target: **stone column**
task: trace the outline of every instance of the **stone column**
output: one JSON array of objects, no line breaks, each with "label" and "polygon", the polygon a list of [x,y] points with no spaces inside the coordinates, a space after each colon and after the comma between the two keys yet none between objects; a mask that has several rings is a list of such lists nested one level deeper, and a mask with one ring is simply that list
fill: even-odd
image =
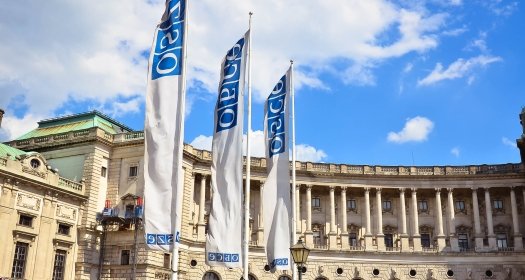
[{"label": "stone column", "polygon": [[301,202],[300,193],[300,187],[298,184],[296,187],[296,210],[295,209],[296,217],[296,235],[299,236],[300,236],[303,231],[302,230],[301,211],[301,205],[300,200]]},{"label": "stone column", "polygon": [[259,245],[265,244],[264,243],[264,181],[260,180],[259,183],[260,188],[259,195],[260,195],[259,199],[259,211],[258,222],[257,237],[257,241]]},{"label": "stone column", "polygon": [[449,232],[449,236],[451,251],[458,252],[459,250],[459,245],[458,238],[456,234],[455,213],[454,203],[453,196],[453,188],[448,188],[448,204]]},{"label": "stone column", "polygon": [[373,250],[372,245],[372,241],[373,237],[371,231],[371,227],[370,206],[370,201],[369,196],[370,188],[365,186],[364,190],[365,210],[366,227],[365,240],[365,250],[367,251],[371,251]]},{"label": "stone column", "polygon": [[330,204],[330,232],[328,233],[329,239],[329,249],[336,249],[337,247],[337,232],[335,214],[335,186],[329,186]]},{"label": "stone column", "polygon": [[204,216],[205,218],[205,211],[206,213],[205,206],[206,180],[206,176],[205,174],[201,174],[201,182],[199,187],[200,191],[199,198],[199,206],[198,227],[198,240],[201,241],[205,241],[205,228],[206,226]]},{"label": "stone column", "polygon": [[312,185],[306,185],[306,225],[305,238],[305,242],[308,247],[313,248],[313,233],[311,228],[312,222],[312,218],[311,193]]},{"label": "stone column", "polygon": [[514,245],[514,249],[519,251],[523,250],[523,245],[522,236],[519,230],[518,214],[517,210],[517,206],[515,192],[515,187],[511,187],[510,191],[511,207],[512,213],[513,227]]},{"label": "stone column", "polygon": [[444,232],[443,227],[443,216],[442,209],[440,192],[441,190],[440,188],[436,188],[436,207],[436,211],[438,230],[437,239],[438,251],[442,251],[445,247],[446,245]]},{"label": "stone column", "polygon": [[376,204],[377,212],[376,210],[377,218],[377,225],[376,238],[376,242],[378,247],[378,251],[385,251],[385,247],[384,236],[382,226],[383,228],[382,215],[382,207],[381,192],[381,188],[376,188]]},{"label": "stone column", "polygon": [[494,232],[493,222],[492,211],[492,204],[491,202],[489,188],[487,188],[489,187],[485,188],[485,200],[487,224],[488,235],[489,247],[491,249],[496,249],[497,245],[496,244],[496,238]]},{"label": "stone column", "polygon": [[417,203],[416,188],[412,188],[412,203],[413,225],[413,234],[412,236],[414,251],[419,252],[417,251],[422,251],[421,242],[421,237],[419,232],[418,213]]},{"label": "stone column", "polygon": [[346,205],[347,201],[346,194],[346,187],[342,185],[341,190],[341,205],[340,209],[341,217],[341,236],[340,234],[342,248],[345,249],[349,248],[349,243],[347,227],[347,209]]},{"label": "stone column", "polygon": [[410,250],[409,247],[409,240],[407,230],[406,210],[405,197],[405,188],[401,188],[399,189],[400,199],[400,212],[399,210],[401,221],[401,232],[400,236],[401,242],[401,251],[407,252]]},{"label": "stone column", "polygon": [[483,235],[481,231],[480,221],[479,208],[477,193],[477,188],[472,188],[472,195],[473,213],[474,217],[475,243],[475,250],[482,250],[483,248]]}]

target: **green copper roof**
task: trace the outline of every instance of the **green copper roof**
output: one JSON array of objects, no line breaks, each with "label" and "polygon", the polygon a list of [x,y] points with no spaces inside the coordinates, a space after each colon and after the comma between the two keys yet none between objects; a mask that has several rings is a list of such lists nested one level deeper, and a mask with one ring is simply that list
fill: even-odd
[{"label": "green copper roof", "polygon": [[27,153],[23,151],[9,146],[4,144],[0,143],[0,157],[7,157],[8,154],[11,159],[15,159],[15,157],[21,155],[25,154]]},{"label": "green copper roof", "polygon": [[64,133],[75,131],[83,130],[95,127],[100,128],[109,133],[114,134],[133,131],[132,129],[97,111],[93,111],[89,112],[44,120],[38,122],[39,127],[23,135],[16,139],[17,140],[39,137]]}]

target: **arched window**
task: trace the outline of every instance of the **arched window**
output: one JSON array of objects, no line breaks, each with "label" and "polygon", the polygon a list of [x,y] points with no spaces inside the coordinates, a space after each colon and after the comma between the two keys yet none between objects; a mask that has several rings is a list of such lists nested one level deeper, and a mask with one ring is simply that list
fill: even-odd
[{"label": "arched window", "polygon": [[278,279],[279,280],[291,280],[290,276],[285,275],[281,275]]},{"label": "arched window", "polygon": [[209,271],[205,273],[202,279],[203,280],[220,280],[220,279],[217,273]]},{"label": "arched window", "polygon": [[[257,279],[253,274],[249,274],[248,276],[248,280],[257,280]],[[244,279],[242,275],[240,278],[240,280],[243,280]]]},{"label": "arched window", "polygon": [[323,277],[319,277],[315,278],[315,280],[327,280],[327,278]]}]

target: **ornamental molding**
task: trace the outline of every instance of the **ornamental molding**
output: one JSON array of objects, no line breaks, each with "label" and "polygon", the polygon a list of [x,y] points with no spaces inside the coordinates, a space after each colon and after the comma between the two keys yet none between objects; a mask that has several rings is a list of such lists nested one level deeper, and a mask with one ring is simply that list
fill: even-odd
[{"label": "ornamental molding", "polygon": [[69,220],[70,221],[76,224],[77,219],[78,215],[78,209],[75,207],[68,206],[63,204],[57,204],[56,207],[55,217],[61,219]]},{"label": "ornamental molding", "polygon": [[42,198],[29,194],[19,192],[17,193],[16,202],[16,207],[17,209],[21,209],[35,213],[39,214],[41,211],[42,202]]}]

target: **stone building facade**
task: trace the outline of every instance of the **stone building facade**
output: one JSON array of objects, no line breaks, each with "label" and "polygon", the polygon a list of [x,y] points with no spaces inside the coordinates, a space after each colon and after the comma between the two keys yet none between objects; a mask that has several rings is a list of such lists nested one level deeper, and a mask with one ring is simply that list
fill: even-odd
[{"label": "stone building facade", "polygon": [[[296,235],[302,238],[312,250],[302,279],[371,279],[375,280],[484,279],[525,279],[525,167],[520,163],[459,166],[377,166],[297,162],[296,209]],[[63,279],[170,279],[170,254],[145,249],[140,218],[133,214],[143,194],[142,174],[144,146],[143,132],[133,131],[97,111],[39,122],[37,129],[7,144],[20,150],[35,151],[52,166],[64,171],[72,182],[81,182],[84,200],[77,203],[81,209],[73,245],[73,272]],[[184,150],[184,199],[180,257],[179,262],[180,279],[241,279],[242,271],[207,266],[204,262],[204,251],[207,217],[210,205],[210,177],[211,153],[185,145]],[[265,204],[260,195],[266,175],[266,160],[259,158],[251,158],[250,233],[250,279],[291,279],[292,271],[269,272],[264,255],[262,210]],[[12,250],[3,256],[1,273],[11,273],[5,263],[12,263],[14,256]],[[0,213],[12,220],[16,212]],[[100,214],[105,206],[111,213]],[[2,190],[11,186],[3,181]],[[7,201],[2,193],[2,206]],[[517,143],[523,143],[523,134]]]}]

